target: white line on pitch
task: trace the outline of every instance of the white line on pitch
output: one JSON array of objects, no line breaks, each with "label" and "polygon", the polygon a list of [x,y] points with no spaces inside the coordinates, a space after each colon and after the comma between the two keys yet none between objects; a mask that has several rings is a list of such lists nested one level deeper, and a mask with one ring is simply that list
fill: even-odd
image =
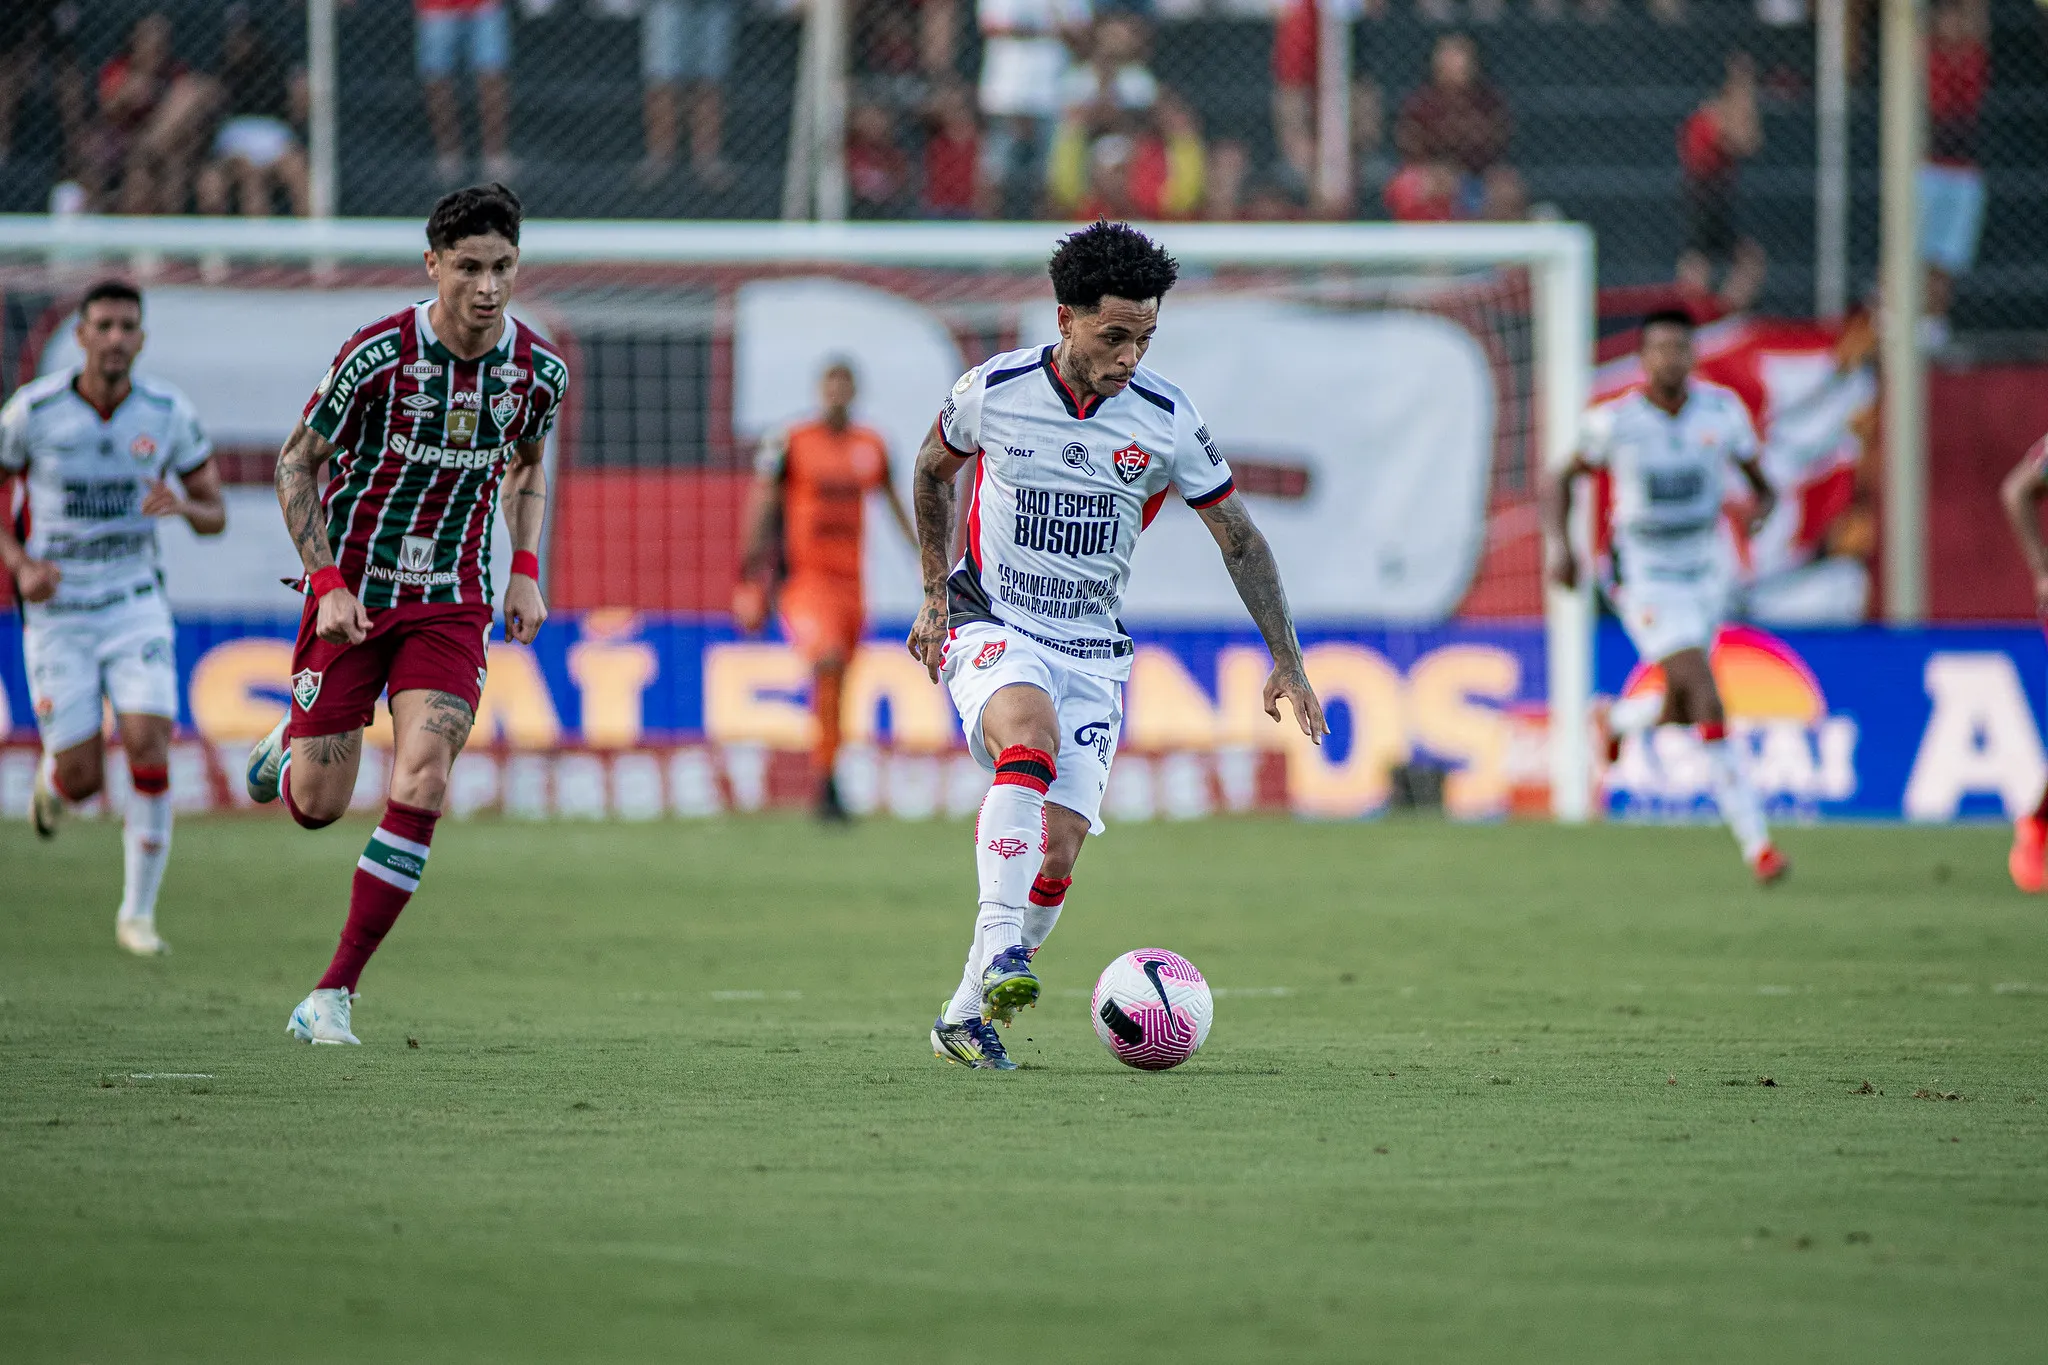
[{"label": "white line on pitch", "polygon": [[762,990],[715,990],[710,993],[713,1000],[724,1001],[779,1000],[794,1000],[802,998],[802,992],[794,990],[768,991]]},{"label": "white line on pitch", "polygon": [[215,1079],[214,1073],[131,1073],[128,1078],[138,1080],[177,1079]]}]

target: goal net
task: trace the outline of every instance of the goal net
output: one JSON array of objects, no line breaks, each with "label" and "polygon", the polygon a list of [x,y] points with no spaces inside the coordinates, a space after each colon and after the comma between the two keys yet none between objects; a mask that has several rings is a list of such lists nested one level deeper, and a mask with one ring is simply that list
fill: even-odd
[{"label": "goal net", "polygon": [[[1318,687],[1334,703],[1335,743],[1311,752],[1257,712],[1265,657],[1198,518],[1171,510],[1146,531],[1124,617],[1140,643],[1111,809],[1169,816],[1278,805],[1330,816],[1440,800],[1456,814],[1586,813],[1584,743],[1547,744],[1546,725],[1580,736],[1590,675],[1585,602],[1545,596],[1537,493],[1540,470],[1563,455],[1587,391],[1591,333],[1591,237],[1571,224],[1406,227],[1169,225],[1156,230],[1184,267],[1147,362],[1191,394],[1279,558]],[[495,656],[478,746],[496,775],[475,778],[478,808],[640,815],[772,802],[801,787],[809,730],[802,667],[776,637],[740,639],[729,620],[755,448],[763,434],[816,408],[819,372],[843,357],[858,374],[857,416],[886,438],[898,486],[954,378],[992,353],[1058,338],[1044,265],[1061,229],[1048,225],[759,225],[535,222],[526,231],[516,311],[565,349],[574,384],[550,454],[554,499],[543,565],[554,622],[530,657]],[[426,294],[417,223],[0,218],[0,373],[8,387],[70,358],[69,311],[91,280],[120,274],[148,291],[144,368],[187,391],[213,436],[231,496],[230,532],[217,543],[165,536],[194,740],[208,753],[274,718],[284,675],[261,676],[297,604],[276,582],[295,568],[268,490],[276,450],[342,339],[363,322]],[[898,643],[920,595],[914,555],[884,518],[870,518],[865,579],[873,633],[853,676],[845,786],[858,806],[914,814],[956,807],[976,792],[949,709]],[[30,724],[15,652],[0,664],[17,742]]]}]

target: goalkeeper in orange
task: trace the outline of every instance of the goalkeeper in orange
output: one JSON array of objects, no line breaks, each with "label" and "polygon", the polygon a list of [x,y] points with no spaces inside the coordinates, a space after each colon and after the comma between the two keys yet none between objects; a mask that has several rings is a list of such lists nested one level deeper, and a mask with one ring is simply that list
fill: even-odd
[{"label": "goalkeeper in orange", "polygon": [[890,478],[886,445],[879,434],[850,420],[857,381],[850,363],[834,359],[821,375],[821,415],[768,434],[761,444],[745,517],[745,543],[733,614],[742,630],[751,634],[763,628],[773,595],[788,640],[810,665],[816,734],[813,765],[818,778],[816,814],[828,822],[846,819],[833,771],[841,736],[844,675],[863,632],[862,545],[865,500],[869,492],[880,491],[905,539],[916,549],[915,530]]}]

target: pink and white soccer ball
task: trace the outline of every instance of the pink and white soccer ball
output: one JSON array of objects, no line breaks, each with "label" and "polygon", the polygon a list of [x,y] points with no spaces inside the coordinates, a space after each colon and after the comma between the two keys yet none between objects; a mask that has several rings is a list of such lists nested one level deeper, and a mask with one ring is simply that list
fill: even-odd
[{"label": "pink and white soccer ball", "polygon": [[1193,964],[1173,952],[1157,949],[1142,949],[1120,955],[1101,973],[1090,1004],[1096,1033],[1113,1056],[1130,1067],[1149,1070],[1170,1069],[1191,1058],[1206,1040],[1214,1013],[1210,987]]}]

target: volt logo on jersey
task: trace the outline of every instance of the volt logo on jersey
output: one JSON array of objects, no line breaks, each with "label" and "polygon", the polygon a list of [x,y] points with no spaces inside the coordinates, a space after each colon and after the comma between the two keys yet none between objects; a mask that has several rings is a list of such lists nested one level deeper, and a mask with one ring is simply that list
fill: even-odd
[{"label": "volt logo on jersey", "polygon": [[1128,485],[1133,484],[1144,475],[1149,466],[1151,457],[1148,452],[1133,443],[1115,452],[1112,459],[1115,470],[1122,481]]}]

